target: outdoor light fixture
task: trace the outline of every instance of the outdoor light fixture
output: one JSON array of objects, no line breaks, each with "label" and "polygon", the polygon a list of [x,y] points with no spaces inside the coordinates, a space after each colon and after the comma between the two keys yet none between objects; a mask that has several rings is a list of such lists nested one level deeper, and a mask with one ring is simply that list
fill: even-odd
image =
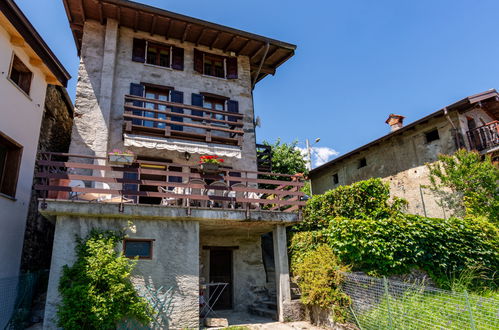
[{"label": "outdoor light fixture", "polygon": [[191,154],[190,153],[186,151],[184,154],[185,160],[187,160],[187,161],[191,158]]}]

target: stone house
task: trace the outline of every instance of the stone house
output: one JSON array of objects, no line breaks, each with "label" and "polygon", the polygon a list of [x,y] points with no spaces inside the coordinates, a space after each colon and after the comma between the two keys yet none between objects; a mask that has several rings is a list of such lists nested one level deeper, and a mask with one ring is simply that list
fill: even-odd
[{"label": "stone house", "polygon": [[336,187],[371,178],[379,177],[390,184],[391,193],[395,196],[402,197],[408,200],[409,204],[408,212],[431,217],[448,217],[449,213],[438,205],[433,194],[423,186],[429,184],[428,171],[425,163],[436,162],[438,154],[451,154],[461,148],[478,151],[483,154],[490,154],[496,159],[499,155],[499,94],[494,90],[489,90],[482,93],[470,96],[437,111],[406,126],[403,125],[403,116],[391,114],[385,123],[390,125],[391,132],[386,135],[310,171],[313,194],[320,194]]},{"label": "stone house", "polygon": [[[75,235],[86,236],[92,228],[120,230],[127,227],[127,236],[121,247],[127,257],[139,256],[134,281],[139,287],[174,288],[173,311],[169,317],[171,328],[198,327],[201,311],[207,303],[215,309],[245,311],[249,309],[273,314],[282,321],[290,304],[290,290],[286,241],[286,227],[299,221],[299,209],[303,206],[300,176],[273,174],[270,180],[258,165],[253,104],[253,89],[256,83],[270,74],[294,54],[295,45],[125,0],[65,0],[64,4],[80,57],[73,129],[69,154],[48,154],[39,163],[40,171],[37,175],[45,180],[36,189],[47,192],[40,202],[40,212],[56,222],[44,325],[47,329],[55,327],[57,305],[60,300],[57,288],[63,266],[74,262]],[[225,161],[211,170],[200,167],[200,156],[219,156]],[[262,235],[270,233],[272,238],[270,250],[262,246]],[[223,291],[216,303],[214,290],[223,287]],[[277,313],[269,309],[264,306],[277,306]]]}]

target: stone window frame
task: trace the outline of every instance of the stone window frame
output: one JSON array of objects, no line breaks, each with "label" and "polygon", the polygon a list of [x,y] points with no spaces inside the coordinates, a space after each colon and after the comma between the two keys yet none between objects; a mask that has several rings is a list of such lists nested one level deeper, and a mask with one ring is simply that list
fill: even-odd
[{"label": "stone window frame", "polygon": [[[124,238],[123,241],[123,254],[126,258],[133,259],[137,258],[140,260],[152,260],[154,255],[154,244],[155,239],[137,238]],[[126,246],[127,242],[141,242],[148,243],[150,244],[149,249],[149,255],[144,257],[145,256],[128,256],[126,253]]]},{"label": "stone window frame", "polygon": [[0,195],[10,199],[15,200],[16,193],[23,151],[23,146],[11,138],[1,131],[0,132],[0,160],[4,164],[0,164]]}]

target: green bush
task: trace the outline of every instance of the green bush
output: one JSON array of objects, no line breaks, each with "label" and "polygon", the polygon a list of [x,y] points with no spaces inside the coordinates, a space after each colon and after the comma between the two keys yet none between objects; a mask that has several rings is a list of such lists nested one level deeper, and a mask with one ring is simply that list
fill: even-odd
[{"label": "green bush", "polygon": [[444,285],[454,274],[458,274],[472,267],[479,267],[489,280],[476,279],[474,285],[488,285],[494,287],[499,286],[499,280],[495,274],[499,266],[499,235],[497,227],[483,219],[456,218],[444,219],[427,218],[413,215],[398,215],[397,217],[386,219],[351,219],[327,217],[328,228],[312,232],[303,232],[294,234],[290,242],[291,260],[300,260],[307,251],[314,250],[320,243],[327,243],[342,262],[351,265],[353,269],[367,272],[373,275],[387,275],[408,273],[412,268],[419,268],[428,272],[438,285]]},{"label": "green bush", "polygon": [[335,316],[335,320],[339,322],[344,322],[350,301],[349,297],[341,291],[341,285],[343,281],[343,277],[342,273],[348,269],[342,266],[330,247],[326,245],[319,245],[316,250],[310,251],[304,255],[302,260],[292,263],[293,274],[297,277],[302,296],[301,297],[302,301],[305,305],[318,306],[332,310]]},{"label": "green bush", "polygon": [[354,219],[385,219],[402,212],[407,204],[405,200],[397,198],[390,202],[390,194],[389,185],[376,178],[367,180],[358,182],[351,185],[338,187],[321,195],[315,195],[308,201],[304,211],[304,220],[298,228],[302,230],[314,230],[328,227],[330,217],[342,217]]},{"label": "green bush", "polygon": [[144,298],[139,297],[130,280],[130,274],[136,262],[125,257],[116,251],[116,245],[123,239],[123,235],[109,231],[92,230],[86,239],[78,238],[75,251],[77,258],[73,266],[64,266],[59,288],[62,298],[62,302],[58,307],[58,325],[65,329],[115,329],[118,323],[126,319],[134,319],[143,324],[147,324],[151,321],[152,309]]}]

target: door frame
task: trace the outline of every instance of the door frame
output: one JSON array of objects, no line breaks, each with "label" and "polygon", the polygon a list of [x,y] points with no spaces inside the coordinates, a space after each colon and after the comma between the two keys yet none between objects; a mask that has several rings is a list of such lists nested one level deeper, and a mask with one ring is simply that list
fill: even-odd
[{"label": "door frame", "polygon": [[230,310],[234,309],[234,272],[234,250],[238,249],[238,246],[203,246],[203,249],[208,249],[208,283],[212,282],[211,281],[211,252],[215,250],[216,251],[229,251],[230,253],[231,264],[230,271],[230,283],[229,287],[230,293]]}]

